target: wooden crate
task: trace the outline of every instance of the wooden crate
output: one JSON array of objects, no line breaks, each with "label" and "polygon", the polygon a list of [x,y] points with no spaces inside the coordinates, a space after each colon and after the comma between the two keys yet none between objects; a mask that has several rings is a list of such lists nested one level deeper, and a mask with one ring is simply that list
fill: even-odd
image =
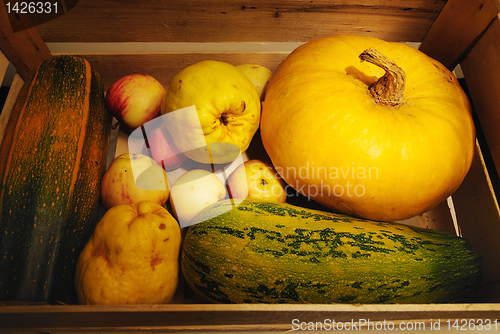
[{"label": "wooden crate", "polygon": [[[493,321],[500,318],[500,212],[496,195],[499,191],[500,143],[497,130],[500,126],[500,12],[499,0],[354,0],[332,1],[325,0],[233,1],[200,0],[170,1],[85,0],[61,17],[36,27],[14,32],[10,26],[5,6],[0,6],[0,48],[5,56],[0,54],[0,78],[4,77],[9,61],[17,70],[5,105],[0,115],[0,142],[13,104],[25,78],[42,60],[61,53],[85,57],[100,74],[106,88],[116,79],[130,73],[151,74],[166,86],[175,73],[187,66],[203,59],[223,60],[233,64],[258,63],[274,70],[294,47],[314,38],[344,33],[378,37],[386,40],[416,43],[422,51],[439,60],[451,70],[460,64],[474,106],[478,135],[475,159],[468,175],[458,191],[435,209],[405,222],[413,225],[451,230],[468,239],[483,258],[484,279],[480,289],[459,303],[427,305],[215,305],[199,303],[182,284],[173,303],[165,305],[101,306],[20,304],[0,303],[0,332],[158,332],[181,333],[189,331],[208,332],[285,332],[297,329],[298,323],[324,323],[326,318],[359,329],[374,330],[384,323],[429,330],[438,320],[442,330],[474,329],[468,319],[491,319],[491,330],[497,329]],[[110,158],[126,150],[126,136],[118,130],[116,140],[110,147]],[[30,28],[30,17],[18,14],[16,23]]]}]

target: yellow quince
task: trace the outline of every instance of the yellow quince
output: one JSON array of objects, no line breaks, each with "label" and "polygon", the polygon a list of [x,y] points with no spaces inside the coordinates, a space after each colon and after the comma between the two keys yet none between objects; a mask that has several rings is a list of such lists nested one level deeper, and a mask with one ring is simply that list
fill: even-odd
[{"label": "yellow quince", "polygon": [[180,71],[171,81],[164,97],[161,110],[163,117],[167,117],[166,124],[176,146],[187,156],[191,159],[198,162],[219,164],[233,162],[241,153],[245,152],[259,127],[261,106],[260,99],[257,89],[244,73],[232,65],[221,61],[205,60],[187,67]]},{"label": "yellow quince", "polygon": [[179,266],[179,256],[181,241],[181,231],[177,222],[166,209],[159,205],[148,201],[144,201],[137,204],[127,204],[115,206],[106,212],[97,225],[93,234],[81,253],[78,261],[75,282],[80,304],[149,304],[168,303],[173,297],[177,289]]}]

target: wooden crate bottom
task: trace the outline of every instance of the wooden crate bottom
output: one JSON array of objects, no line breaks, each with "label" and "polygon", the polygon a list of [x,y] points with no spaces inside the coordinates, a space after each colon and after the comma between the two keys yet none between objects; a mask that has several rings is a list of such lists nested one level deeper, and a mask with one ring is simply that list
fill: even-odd
[{"label": "wooden crate bottom", "polygon": [[[356,325],[353,329],[383,330],[384,321],[387,331],[394,325],[394,330],[403,324],[424,330],[430,330],[433,323],[440,322],[441,329],[454,330],[453,325],[457,319],[459,327],[467,320],[467,330],[479,325],[482,319],[483,326],[489,322],[492,332],[495,332],[496,319],[500,319],[500,305],[493,304],[375,305],[244,305],[169,305],[99,306],[5,306],[0,314],[0,332],[24,332],[28,331],[49,332],[80,332],[125,331],[129,332],[146,331],[158,331],[178,333],[185,331],[210,332],[215,331],[224,332],[231,331],[241,333],[245,331],[260,332],[287,332],[310,326],[323,326],[324,331],[334,322],[343,323],[343,327]],[[474,320],[474,325],[469,325],[469,320]]]}]

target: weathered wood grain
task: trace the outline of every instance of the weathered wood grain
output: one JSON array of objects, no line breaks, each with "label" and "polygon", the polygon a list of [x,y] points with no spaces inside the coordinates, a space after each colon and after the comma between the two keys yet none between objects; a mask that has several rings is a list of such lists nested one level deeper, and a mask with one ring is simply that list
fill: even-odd
[{"label": "weathered wood grain", "polygon": [[[14,13],[8,14],[5,6],[0,4],[0,49],[7,58],[15,67],[17,71],[24,80],[36,69],[41,62],[52,57],[51,53],[46,44],[32,23],[27,15],[14,15]],[[8,19],[13,19],[16,25],[27,28],[19,31],[14,31],[13,26]]]},{"label": "weathered wood grain", "polygon": [[0,146],[2,142],[4,137],[4,136],[15,102],[20,91],[24,83],[23,79],[17,74],[15,74],[8,93],[7,97],[0,114]]},{"label": "weathered wood grain", "polygon": [[269,1],[265,0],[243,1],[194,0],[174,1],[149,1],[146,6],[142,1],[81,0],[76,7],[59,18],[39,26],[39,30],[46,42],[231,42],[254,41],[307,41],[317,37],[345,33],[374,36],[393,41],[421,41],[445,3],[445,0],[422,0],[366,1],[352,0],[338,1],[316,0],[312,1],[290,0]]},{"label": "weathered wood grain", "polygon": [[[209,305],[175,305],[166,305],[81,306],[49,306],[43,305],[23,306],[4,306],[0,315],[0,322],[4,330],[12,332],[33,330],[39,332],[55,332],[69,329],[74,332],[131,331],[172,331],[179,333],[191,331],[203,333],[218,331],[228,333],[241,333],[245,331],[262,332],[282,332],[291,331],[302,323],[316,323],[341,322],[351,325],[356,324],[358,329],[376,330],[374,322],[390,322],[394,324],[394,330],[405,322],[424,330],[430,330],[431,319],[435,322],[441,319],[441,330],[449,330],[446,321],[450,320],[451,325],[455,319],[490,319],[490,321],[500,318],[500,305],[494,304],[374,305]],[[372,327],[368,328],[368,321],[372,322]]]},{"label": "weathered wood grain", "polygon": [[105,89],[107,89],[112,82],[121,77],[133,73],[149,74],[156,78],[164,87],[168,86],[172,78],[181,70],[186,67],[199,61],[208,59],[215,60],[224,61],[234,65],[249,63],[259,64],[267,67],[273,71],[289,53],[271,52],[256,53],[244,52],[229,52],[225,53],[213,52],[179,53],[168,53],[138,54],[134,53],[120,54],[74,54],[88,60],[91,65],[101,76]]},{"label": "weathered wood grain", "polygon": [[420,50],[443,63],[447,67],[451,70],[455,68],[467,51],[497,15],[500,9],[500,2],[497,0],[449,0],[443,8],[440,14],[423,40],[420,46]]}]

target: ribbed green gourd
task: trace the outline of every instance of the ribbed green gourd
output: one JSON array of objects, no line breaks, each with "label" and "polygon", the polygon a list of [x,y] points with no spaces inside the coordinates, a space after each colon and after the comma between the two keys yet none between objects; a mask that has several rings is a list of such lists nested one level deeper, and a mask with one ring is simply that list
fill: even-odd
[{"label": "ribbed green gourd", "polygon": [[311,303],[315,304],[334,303],[441,303],[454,301],[475,289],[481,281],[481,259],[466,240],[446,231],[419,228],[396,223],[367,221],[346,216],[277,203],[245,201],[236,207],[232,207],[231,200],[226,200],[215,204],[202,211],[195,219],[198,223],[188,228],[183,244],[181,262],[182,272],[189,286],[198,294],[211,301],[218,303]]},{"label": "ribbed green gourd", "polygon": [[51,303],[72,303],[77,301],[74,283],[76,260],[98,221],[100,181],[105,170],[108,139],[111,119],[105,108],[103,86],[99,76],[84,59],[65,55],[43,62],[26,81],[15,103],[0,149],[0,300],[44,301]]}]

